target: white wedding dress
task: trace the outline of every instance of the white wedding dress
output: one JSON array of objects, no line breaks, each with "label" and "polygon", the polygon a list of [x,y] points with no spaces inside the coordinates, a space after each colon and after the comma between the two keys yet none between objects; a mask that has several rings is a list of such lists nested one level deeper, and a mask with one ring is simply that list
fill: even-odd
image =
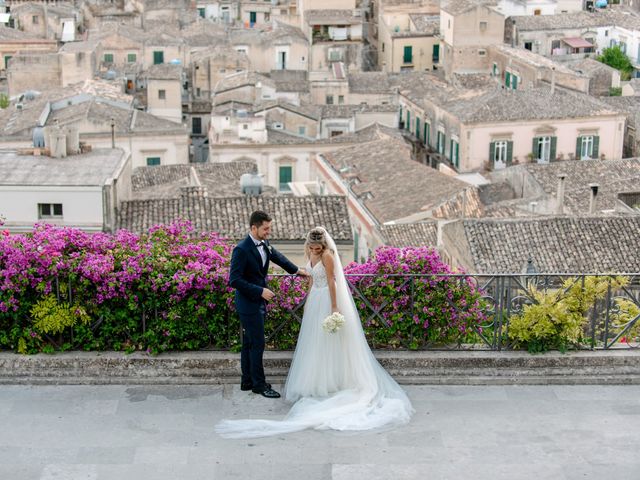
[{"label": "white wedding dress", "polygon": [[[358,313],[346,283],[340,260],[334,255],[336,290],[338,308],[345,318],[345,323],[337,333],[328,333],[323,330],[322,321],[332,313],[326,272],[322,262],[309,267],[313,283],[306,300],[300,333],[284,389],[284,398],[290,402],[295,402],[286,417],[281,421],[256,419],[224,420],[216,425],[215,431],[227,438],[244,438],[268,436],[297,431],[309,428],[358,431],[406,424],[414,411],[404,391],[376,360],[366,341]],[[336,252],[335,243],[327,234],[331,249]]]}]

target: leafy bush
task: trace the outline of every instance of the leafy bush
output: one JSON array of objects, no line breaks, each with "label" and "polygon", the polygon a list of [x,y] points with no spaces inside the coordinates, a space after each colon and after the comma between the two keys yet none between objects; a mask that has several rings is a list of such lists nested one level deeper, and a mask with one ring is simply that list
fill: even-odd
[{"label": "leafy bush", "polygon": [[[87,234],[79,230],[42,224],[26,235],[0,235],[0,347],[30,353],[68,349],[142,351],[153,353],[171,350],[193,350],[205,348],[239,348],[240,324],[234,311],[233,292],[227,284],[231,245],[214,233],[196,237],[188,222],[152,228],[148,234],[139,236],[129,232]],[[479,293],[467,276],[446,277],[451,271],[440,259],[434,250],[423,248],[382,248],[365,264],[347,266],[346,273],[353,274],[367,301],[356,297],[368,338],[377,347],[419,348],[430,343],[466,342],[473,337],[484,317]],[[275,276],[269,279],[269,287],[279,295],[269,304],[266,326],[269,348],[290,349],[295,346],[306,288],[303,278]],[[394,274],[420,274],[408,279]]]},{"label": "leafy bush", "polygon": [[[344,272],[352,275],[350,282],[362,292],[364,299],[356,294],[354,298],[364,324],[365,333],[372,344],[378,347],[400,347],[416,349],[428,344],[462,343],[475,336],[476,332],[481,331],[481,323],[486,320],[480,293],[470,278],[463,275],[453,276],[455,272],[441,260],[436,250],[429,248],[402,248],[380,247],[366,263],[348,265]],[[420,274],[412,277],[406,274]]]},{"label": "leafy bush", "polygon": [[626,285],[629,281],[623,277],[601,277],[589,276],[584,278],[584,284],[574,278],[565,280],[561,288],[544,292],[539,290],[533,286],[528,290],[533,304],[525,305],[521,314],[512,316],[509,321],[509,336],[517,347],[523,347],[532,353],[555,349],[566,351],[569,347],[579,345],[584,339],[584,328],[588,320],[587,314],[597,301],[605,298],[609,289],[616,289]]}]

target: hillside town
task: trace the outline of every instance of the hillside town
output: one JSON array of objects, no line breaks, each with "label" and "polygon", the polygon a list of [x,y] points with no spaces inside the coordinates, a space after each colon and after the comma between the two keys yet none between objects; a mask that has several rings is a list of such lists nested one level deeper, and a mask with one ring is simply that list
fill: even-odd
[{"label": "hillside town", "polygon": [[271,241],[292,258],[301,258],[306,231],[320,224],[331,233],[345,262],[364,262],[378,246],[432,246],[450,266],[481,274],[536,272],[589,273],[640,271],[637,240],[640,236],[640,59],[640,0],[110,0],[40,1],[0,0],[0,217],[8,234],[25,233],[42,221],[92,232],[146,231],[153,226],[188,219],[198,232],[216,232],[233,241],[244,237],[250,212],[260,207],[275,217]]}]

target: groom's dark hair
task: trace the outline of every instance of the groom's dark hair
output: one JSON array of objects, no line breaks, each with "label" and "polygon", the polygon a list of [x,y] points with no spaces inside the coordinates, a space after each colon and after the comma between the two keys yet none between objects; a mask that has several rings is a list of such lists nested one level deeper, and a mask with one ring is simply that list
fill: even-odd
[{"label": "groom's dark hair", "polygon": [[250,219],[250,227],[254,226],[259,227],[265,222],[269,222],[273,220],[272,219],[266,212],[259,210],[252,212]]}]

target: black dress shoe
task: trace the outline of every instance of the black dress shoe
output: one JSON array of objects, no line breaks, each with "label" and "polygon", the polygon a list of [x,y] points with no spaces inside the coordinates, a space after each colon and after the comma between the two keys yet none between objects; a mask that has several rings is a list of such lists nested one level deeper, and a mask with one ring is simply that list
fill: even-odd
[{"label": "black dress shoe", "polygon": [[264,390],[253,390],[252,389],[253,393],[259,394],[267,398],[279,398],[282,396],[278,392],[270,388],[268,388]]},{"label": "black dress shoe", "polygon": [[[252,384],[243,384],[245,383],[241,384],[241,389],[242,391],[246,391],[253,390],[253,388]],[[266,386],[267,390],[271,388],[271,384],[268,384],[267,382]]]}]

